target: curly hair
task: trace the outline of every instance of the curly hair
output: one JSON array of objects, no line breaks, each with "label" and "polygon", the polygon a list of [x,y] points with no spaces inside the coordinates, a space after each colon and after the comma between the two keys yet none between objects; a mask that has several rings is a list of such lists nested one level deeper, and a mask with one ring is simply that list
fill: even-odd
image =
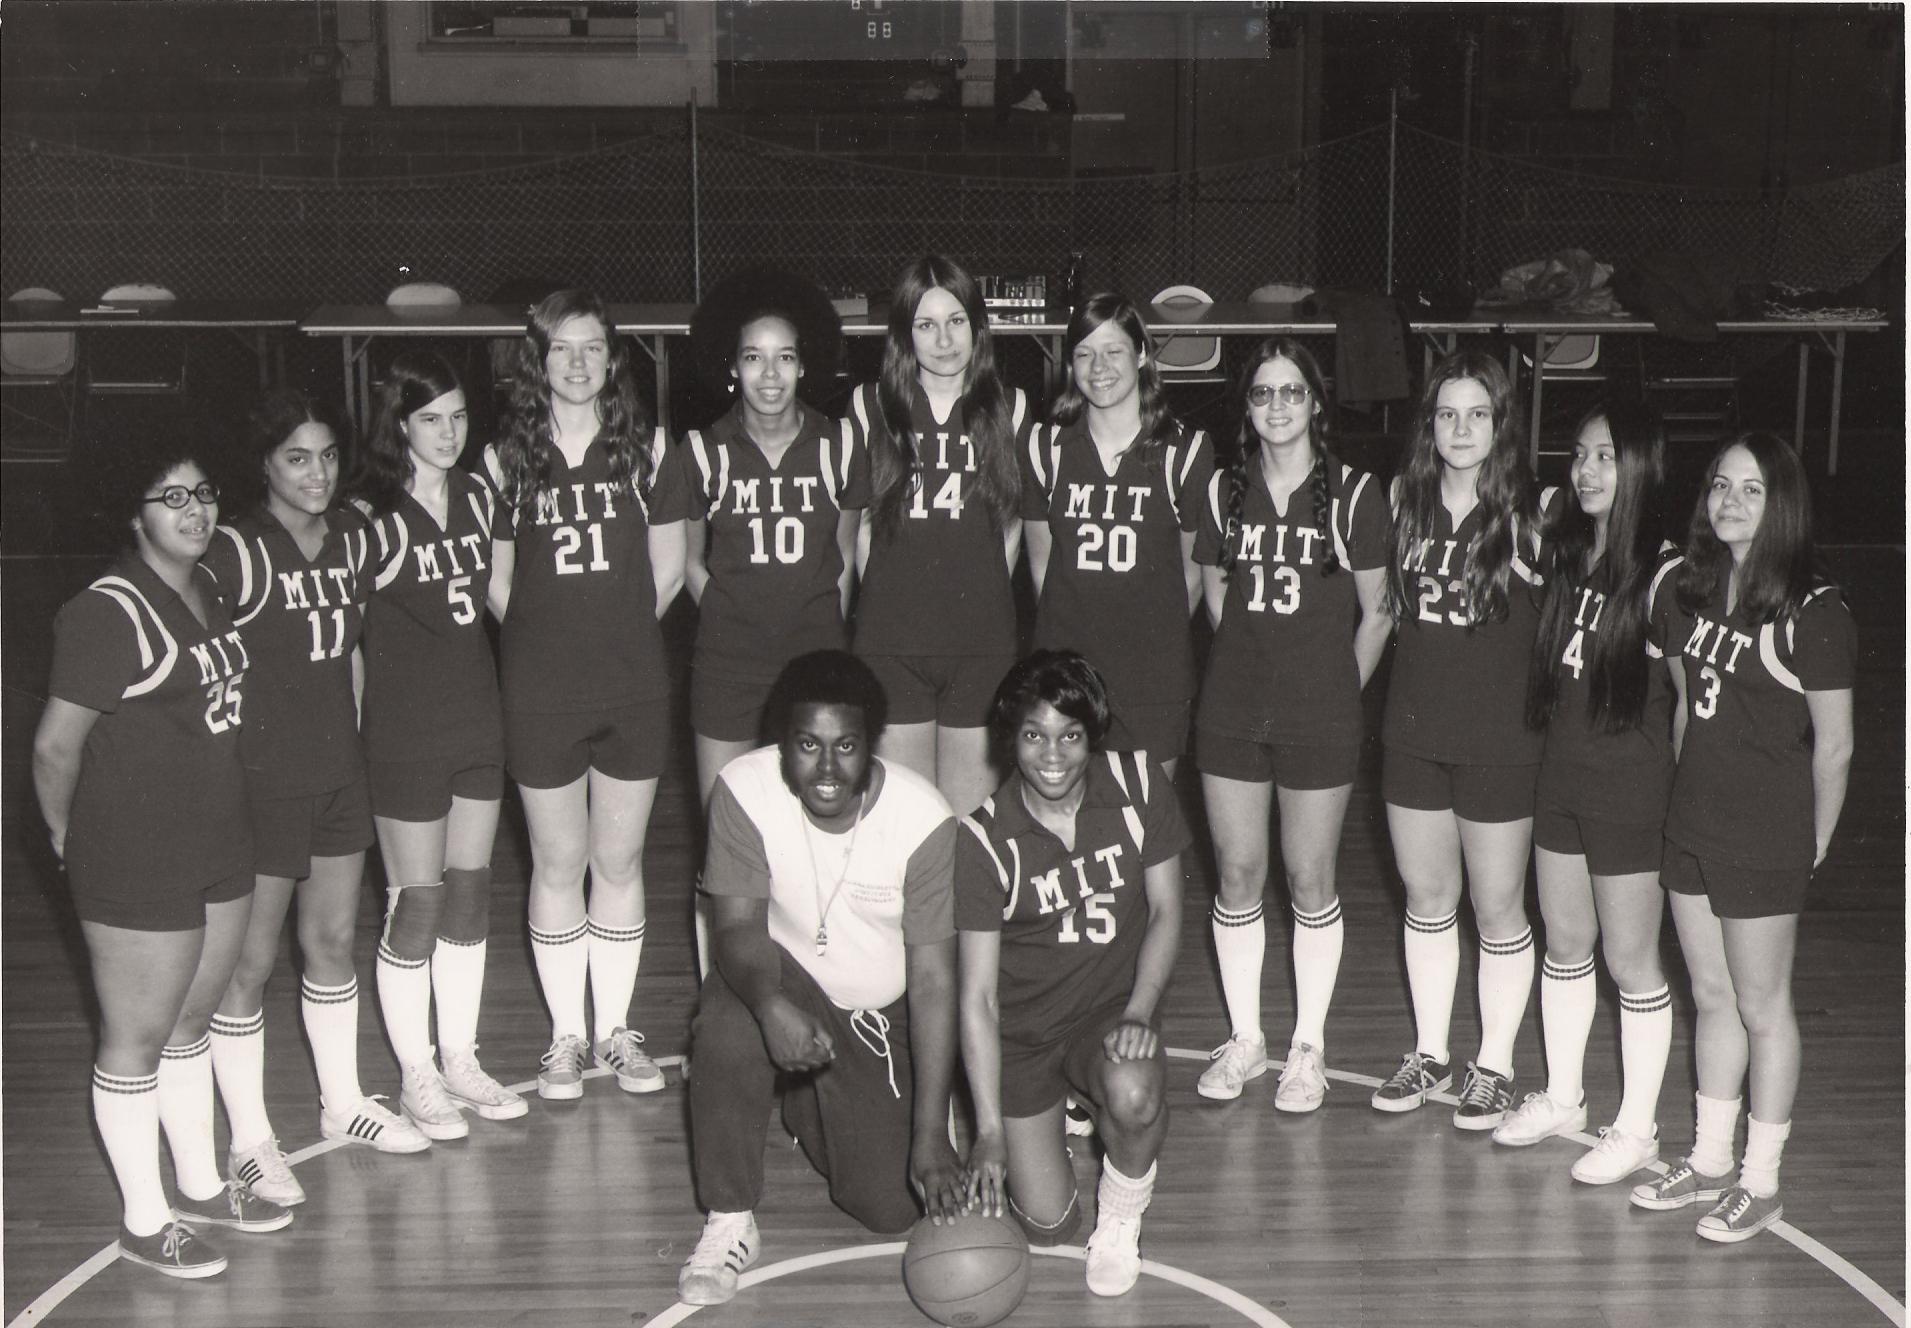
[{"label": "curly hair", "polygon": [[370,508],[374,516],[382,516],[396,509],[412,481],[415,468],[404,426],[412,414],[449,393],[463,391],[455,370],[443,357],[432,351],[412,349],[396,354],[378,388],[369,435],[348,490]]},{"label": "curly hair", "polygon": [[1219,564],[1230,577],[1237,561],[1242,534],[1241,516],[1249,483],[1249,465],[1258,458],[1262,441],[1253,424],[1246,397],[1261,366],[1277,359],[1286,359],[1293,364],[1308,387],[1310,400],[1316,405],[1306,434],[1315,458],[1308,481],[1313,521],[1324,551],[1321,575],[1330,575],[1340,567],[1331,531],[1332,503],[1328,471],[1337,460],[1327,445],[1332,430],[1324,376],[1314,356],[1303,344],[1289,337],[1269,337],[1257,344],[1237,383],[1236,400],[1242,411],[1234,447],[1219,459],[1225,487],[1226,509],[1223,522]]},{"label": "curly hair", "polygon": [[647,496],[652,478],[651,429],[647,414],[637,396],[628,351],[614,329],[601,298],[585,289],[555,291],[533,306],[517,356],[507,423],[497,448],[505,502],[526,511],[549,484],[556,445],[553,432],[551,396],[546,363],[558,331],[572,318],[593,318],[604,331],[608,351],[605,387],[594,402],[599,426],[597,439],[608,450],[610,483]]},{"label": "curly hair", "polygon": [[738,341],[744,326],[763,317],[781,318],[795,329],[799,356],[807,375],[798,385],[799,395],[810,396],[804,385],[830,382],[840,363],[842,348],[841,320],[831,300],[808,278],[773,264],[756,264],[730,275],[709,291],[693,313],[690,330],[694,369],[700,386],[713,397],[722,397],[737,361]]},{"label": "curly hair", "polygon": [[180,465],[195,464],[211,478],[220,459],[207,445],[197,415],[189,412],[166,412],[143,422],[137,433],[116,434],[100,442],[88,473],[91,483],[83,498],[87,518],[123,549],[135,544],[134,524],[145,508],[144,498],[164,476]]},{"label": "curly hair", "polygon": [[863,660],[843,650],[824,649],[799,656],[786,665],[772,686],[765,708],[765,732],[780,745],[789,735],[795,709],[805,705],[844,706],[862,711],[866,737],[873,743],[886,726],[886,696],[876,675]]}]

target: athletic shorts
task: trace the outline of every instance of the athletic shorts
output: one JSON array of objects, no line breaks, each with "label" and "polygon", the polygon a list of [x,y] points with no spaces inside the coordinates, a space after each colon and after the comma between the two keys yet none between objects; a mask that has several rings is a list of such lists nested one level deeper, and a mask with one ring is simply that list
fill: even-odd
[{"label": "athletic shorts", "polygon": [[698,736],[721,742],[761,742],[765,736],[762,732],[765,708],[774,684],[773,680],[757,681],[693,668],[691,682],[691,728]]},{"label": "athletic shorts", "polygon": [[1665,853],[1662,820],[1643,824],[1625,823],[1583,816],[1542,794],[1536,796],[1532,839],[1534,846],[1558,854],[1585,857],[1588,871],[1594,876],[1622,876],[1657,871]]},{"label": "athletic shorts", "polygon": [[1808,868],[1770,870],[1740,867],[1698,857],[1671,842],[1666,841],[1659,883],[1671,893],[1707,897],[1714,915],[1721,918],[1748,919],[1800,914],[1813,872]]},{"label": "athletic shorts", "polygon": [[1197,768],[1204,774],[1245,782],[1270,783],[1292,790],[1321,790],[1351,785],[1355,780],[1359,757],[1358,741],[1339,746],[1307,746],[1279,743],[1268,743],[1197,727],[1195,744]]},{"label": "athletic shorts", "polygon": [[151,889],[128,895],[116,895],[88,890],[73,882],[72,892],[76,913],[81,920],[132,930],[162,932],[192,931],[206,926],[205,906],[245,898],[253,892],[256,879],[249,869],[210,883],[179,889]]},{"label": "athletic shorts", "polygon": [[1015,660],[1014,655],[920,656],[873,654],[862,657],[884,688],[889,724],[935,723],[948,728],[976,728],[986,726],[995,692]]},{"label": "athletic shorts", "polygon": [[1458,818],[1479,823],[1506,823],[1533,817],[1539,764],[1484,766],[1442,763],[1389,749],[1384,752],[1382,779],[1383,802],[1406,809],[1453,812]]},{"label": "athletic shorts", "polygon": [[[1121,1001],[1108,1003],[1081,1020],[1074,1035],[1037,1047],[1002,1040],[1000,1077],[1003,1115],[1015,1118],[1035,1116],[1057,1105],[1069,1093],[1090,1107],[1101,1105],[1095,1096],[1095,1067],[1104,1056],[1103,1039],[1120,1021],[1126,1005],[1126,995]],[[1165,1067],[1165,1051],[1158,1048],[1156,1059]]]},{"label": "athletic shorts", "polygon": [[302,880],[311,874],[313,859],[346,857],[369,849],[374,839],[367,777],[361,774],[346,786],[326,793],[285,798],[248,798],[248,811],[253,834],[255,869],[257,875]]},{"label": "athletic shorts", "polygon": [[655,701],[593,711],[550,713],[504,712],[507,770],[516,783],[526,788],[547,789],[565,787],[592,770],[614,779],[633,781],[656,779],[662,775],[670,740],[669,707],[666,701]]},{"label": "athletic shorts", "polygon": [[372,812],[375,816],[398,821],[429,822],[444,818],[450,813],[453,797],[482,802],[500,800],[503,790],[503,751],[494,741],[465,754],[411,762],[368,761],[367,770]]},{"label": "athletic shorts", "polygon": [[1156,762],[1174,761],[1187,752],[1191,701],[1181,701],[1162,704],[1124,706],[1118,709],[1111,708],[1109,728],[1102,744],[1106,749],[1116,751],[1144,751]]}]

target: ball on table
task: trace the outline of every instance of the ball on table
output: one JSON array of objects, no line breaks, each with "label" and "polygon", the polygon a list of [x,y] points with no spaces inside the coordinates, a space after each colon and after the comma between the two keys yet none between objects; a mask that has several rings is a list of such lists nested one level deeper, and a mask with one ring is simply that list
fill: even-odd
[{"label": "ball on table", "polygon": [[974,1212],[938,1226],[925,1216],[917,1222],[911,1232],[903,1258],[903,1282],[916,1306],[930,1318],[951,1328],[986,1328],[1003,1320],[1021,1303],[1030,1277],[1030,1253],[1025,1235],[1015,1221]]}]

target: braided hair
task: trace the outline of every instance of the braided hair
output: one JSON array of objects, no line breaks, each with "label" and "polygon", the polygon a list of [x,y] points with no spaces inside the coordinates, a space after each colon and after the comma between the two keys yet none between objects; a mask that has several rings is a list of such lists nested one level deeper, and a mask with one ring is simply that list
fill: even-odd
[{"label": "braided hair", "polygon": [[1220,565],[1227,576],[1233,575],[1243,531],[1241,516],[1249,483],[1249,464],[1258,458],[1263,441],[1253,425],[1252,411],[1247,404],[1247,396],[1262,365],[1282,358],[1293,364],[1307,386],[1313,407],[1307,438],[1316,459],[1308,478],[1313,520],[1324,550],[1321,575],[1332,575],[1340,566],[1331,531],[1332,509],[1329,470],[1337,461],[1326,444],[1331,428],[1324,377],[1316,359],[1304,345],[1290,337],[1269,337],[1257,344],[1238,382],[1236,397],[1242,411],[1234,446],[1222,460],[1226,509],[1223,520]]}]

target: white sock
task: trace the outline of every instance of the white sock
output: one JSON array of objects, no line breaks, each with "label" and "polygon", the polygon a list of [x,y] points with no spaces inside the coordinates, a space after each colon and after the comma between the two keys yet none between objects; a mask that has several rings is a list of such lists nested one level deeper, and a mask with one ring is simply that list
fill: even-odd
[{"label": "white sock", "polygon": [[1648,1139],[1657,1134],[1656,1107],[1669,1054],[1673,1023],[1669,986],[1663,985],[1654,991],[1638,994],[1621,992],[1620,1029],[1624,1096],[1614,1126],[1627,1134]]},{"label": "white sock", "polygon": [[1722,1177],[1732,1172],[1734,1161],[1734,1146],[1737,1122],[1742,1103],[1740,1098],[1726,1100],[1714,1099],[1695,1093],[1696,1114],[1695,1137],[1689,1160],[1695,1170],[1708,1177]]},{"label": "white sock", "polygon": [[1104,1158],[1098,1189],[1097,1225],[1112,1220],[1138,1220],[1150,1205],[1158,1167],[1153,1163],[1142,1177],[1132,1178],[1121,1173],[1110,1159]]},{"label": "white sock", "polygon": [[1416,1025],[1416,1051],[1443,1063],[1450,1063],[1449,1036],[1451,1014],[1459,967],[1459,941],[1456,909],[1440,918],[1422,918],[1408,910],[1405,915],[1404,953]]},{"label": "white sock", "polygon": [[338,1111],[353,1110],[364,1097],[358,1073],[358,1028],[359,990],[355,975],[339,986],[323,987],[306,978],[301,985],[301,1016],[311,1047],[323,1105]]},{"label": "white sock", "polygon": [[1557,964],[1549,954],[1542,963],[1540,988],[1542,1028],[1548,1075],[1547,1092],[1554,1102],[1569,1109],[1582,1102],[1584,1054],[1597,1007],[1597,990],[1594,959],[1590,955],[1578,964]]},{"label": "white sock", "polygon": [[1261,986],[1266,945],[1266,927],[1263,901],[1257,901],[1248,908],[1237,912],[1228,911],[1217,899],[1211,910],[1211,925],[1224,997],[1230,1017],[1232,1035],[1250,1040],[1264,1040],[1261,1019]]},{"label": "white sock", "polygon": [[235,1151],[249,1149],[274,1136],[263,1098],[264,1038],[264,1018],[262,1010],[248,1016],[230,1016],[214,1013],[210,1027],[211,1060],[219,1097],[224,1105],[229,1122],[231,1147]]},{"label": "white sock", "polygon": [[546,932],[533,925],[529,928],[534,960],[540,984],[552,1021],[552,1041],[564,1036],[585,1037],[584,1010],[585,990],[588,973],[587,922],[580,919],[575,925],[558,932]]},{"label": "white sock", "polygon": [[387,1034],[402,1069],[432,1059],[433,1046],[430,1034],[431,984],[428,958],[408,959],[398,955],[381,940],[376,960],[379,1000]]},{"label": "white sock", "polygon": [[630,927],[612,927],[588,919],[588,965],[595,1041],[602,1042],[618,1030],[628,1026],[631,1001],[638,972],[646,925],[641,921]]},{"label": "white sock", "polygon": [[1514,937],[1502,939],[1481,938],[1477,987],[1482,1023],[1482,1042],[1477,1065],[1510,1077],[1513,1072],[1513,1046],[1530,997],[1535,956],[1530,926]]},{"label": "white sock", "polygon": [[154,1236],[173,1218],[165,1193],[158,1156],[158,1075],[124,1077],[111,1075],[94,1066],[91,1102],[94,1116],[122,1197],[124,1226],[135,1236]]},{"label": "white sock", "polygon": [[1778,1173],[1785,1143],[1791,1131],[1791,1121],[1775,1124],[1760,1121],[1747,1115],[1747,1142],[1739,1173],[1739,1183],[1756,1197],[1767,1198],[1777,1194],[1779,1189]]},{"label": "white sock", "polygon": [[461,942],[442,937],[437,939],[431,963],[432,986],[436,1004],[439,1045],[448,1050],[465,1050],[476,1044],[487,951],[487,941]]},{"label": "white sock", "polygon": [[224,1189],[224,1181],[217,1165],[213,1129],[214,1091],[209,1034],[186,1046],[164,1046],[158,1073],[157,1092],[158,1115],[174,1162],[175,1181],[181,1193],[191,1200],[202,1200],[214,1197]]},{"label": "white sock", "polygon": [[1340,903],[1337,897],[1325,908],[1312,914],[1293,909],[1295,927],[1292,943],[1292,958],[1297,994],[1296,1020],[1291,1045],[1307,1044],[1319,1050],[1325,1047],[1324,1023],[1333,997],[1344,944],[1344,928]]},{"label": "white sock", "polygon": [[702,881],[700,875],[693,887],[693,918],[699,985],[706,979],[714,961],[710,931],[710,908],[708,896],[702,892]]}]

